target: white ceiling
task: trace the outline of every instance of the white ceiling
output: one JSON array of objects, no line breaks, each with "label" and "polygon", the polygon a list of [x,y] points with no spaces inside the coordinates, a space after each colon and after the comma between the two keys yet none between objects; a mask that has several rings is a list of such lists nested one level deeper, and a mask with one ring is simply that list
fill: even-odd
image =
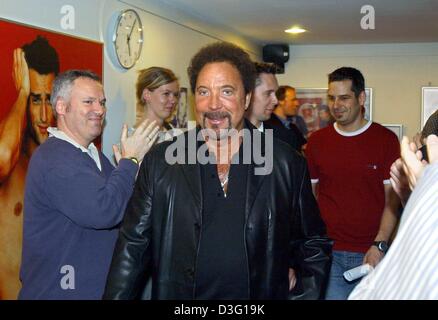
[{"label": "white ceiling", "polygon": [[[167,4],[197,19],[229,30],[261,45],[269,43],[304,44],[380,43],[438,42],[438,0],[161,0]],[[375,30],[362,30],[360,24],[361,19],[365,15],[360,12],[362,5],[372,5],[375,10]],[[297,36],[286,34],[284,30],[296,24],[301,26],[310,31]]]}]

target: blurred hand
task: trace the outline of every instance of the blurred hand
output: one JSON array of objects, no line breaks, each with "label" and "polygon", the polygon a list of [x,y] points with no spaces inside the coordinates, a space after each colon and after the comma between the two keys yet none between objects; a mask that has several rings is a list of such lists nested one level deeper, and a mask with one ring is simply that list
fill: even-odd
[{"label": "blurred hand", "polygon": [[155,142],[158,136],[159,127],[157,126],[155,121],[150,121],[146,119],[135,129],[131,136],[128,137],[128,129],[126,124],[123,126],[120,143],[120,150],[117,145],[113,145],[113,149],[117,164],[121,158],[127,158],[134,157],[140,162]]},{"label": "blurred hand", "polygon": [[432,164],[438,162],[438,137],[435,135],[430,135],[426,138],[426,142],[428,153],[429,163]]},{"label": "blurred hand", "polygon": [[409,139],[405,136],[404,136],[401,143],[401,156],[403,163],[403,168],[408,179],[411,190],[416,186],[418,179],[422,176],[424,169],[428,162],[421,160],[422,158],[421,150],[420,152],[414,142],[409,142]]},{"label": "blurred hand", "polygon": [[413,142],[414,142],[417,148],[417,149],[421,148],[424,143],[423,142],[421,138],[421,132],[418,132],[413,138]]},{"label": "blurred hand", "polygon": [[30,88],[29,71],[24,52],[21,48],[16,48],[13,53],[13,68],[12,75],[17,92],[21,92],[19,91],[23,89],[23,93],[28,97],[30,93]]},{"label": "blurred hand", "polygon": [[411,191],[409,187],[409,183],[408,178],[406,174],[403,169],[403,162],[401,158],[399,158],[391,165],[390,172],[390,181],[393,189],[396,193],[400,199],[404,206],[405,205],[410,195]]}]

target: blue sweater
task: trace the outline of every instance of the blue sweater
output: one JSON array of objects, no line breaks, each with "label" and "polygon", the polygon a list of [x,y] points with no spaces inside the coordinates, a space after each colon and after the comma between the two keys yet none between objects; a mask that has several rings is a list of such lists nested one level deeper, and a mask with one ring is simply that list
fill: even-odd
[{"label": "blue sweater", "polygon": [[24,204],[24,223],[22,263],[20,273],[22,288],[19,295],[19,299],[100,299],[103,293],[105,283],[118,233],[118,226],[123,217],[124,211],[133,189],[137,168],[137,164],[123,158],[115,169],[103,154],[99,152],[102,168],[100,172],[91,157],[68,142],[51,137],[34,152],[29,165],[26,181]]}]

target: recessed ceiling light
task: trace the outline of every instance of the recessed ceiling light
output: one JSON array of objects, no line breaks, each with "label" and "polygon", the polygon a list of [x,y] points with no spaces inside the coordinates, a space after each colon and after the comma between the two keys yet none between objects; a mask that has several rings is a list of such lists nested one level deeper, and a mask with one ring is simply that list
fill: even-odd
[{"label": "recessed ceiling light", "polygon": [[287,33],[297,34],[306,32],[307,30],[304,29],[299,27],[293,27],[284,31]]}]

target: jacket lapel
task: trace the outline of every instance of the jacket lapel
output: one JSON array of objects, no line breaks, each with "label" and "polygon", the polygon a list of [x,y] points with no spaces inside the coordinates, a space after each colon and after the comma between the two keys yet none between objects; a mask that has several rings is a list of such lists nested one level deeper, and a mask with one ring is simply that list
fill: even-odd
[{"label": "jacket lapel", "polygon": [[200,167],[198,163],[194,164],[189,164],[181,165],[180,167],[182,170],[185,177],[187,183],[195,201],[195,203],[201,213],[202,207],[202,197],[201,180]]},{"label": "jacket lapel", "polygon": [[262,167],[259,165],[253,164],[249,166],[248,165],[247,187],[246,194],[245,215],[246,219],[248,218],[252,208],[257,195],[264,180],[266,176],[264,175],[255,175],[254,173],[254,169],[258,167]]},{"label": "jacket lapel", "polygon": [[[254,156],[255,152],[256,152],[263,157],[265,157],[265,134],[258,131],[256,127],[252,126],[252,124],[245,120],[246,127],[251,131],[252,150],[251,159],[251,165],[248,166],[247,181],[246,195],[245,214],[246,220],[250,213],[257,195],[266,176],[267,175],[256,175],[254,172],[262,170],[264,164],[256,164],[254,161]],[[255,139],[255,135],[260,135],[262,139]],[[253,142],[255,141],[260,141],[260,144]]]},{"label": "jacket lapel", "polygon": [[[186,164],[180,165],[180,167],[186,180],[186,181],[195,201],[195,203],[198,208],[200,214],[202,211],[202,196],[201,175],[201,171],[200,164],[196,160],[194,164],[189,162],[189,153],[194,151],[189,148],[189,143],[196,143],[194,150],[197,153],[199,146],[198,142],[196,140],[196,138],[199,132],[198,126],[193,133],[193,131],[188,131],[185,135],[185,158]],[[191,140],[195,139],[195,142]]]}]

